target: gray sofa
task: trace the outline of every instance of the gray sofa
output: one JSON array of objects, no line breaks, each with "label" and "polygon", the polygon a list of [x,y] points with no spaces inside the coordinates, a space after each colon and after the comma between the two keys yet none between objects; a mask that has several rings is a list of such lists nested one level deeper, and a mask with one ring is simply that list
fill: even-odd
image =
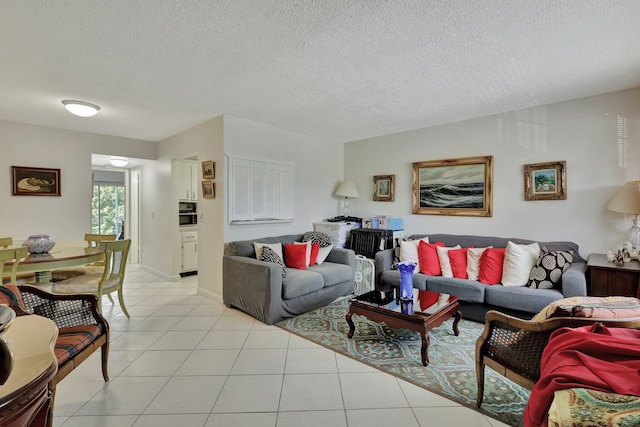
[{"label": "gray sofa", "polygon": [[291,243],[302,240],[303,234],[298,235],[287,235],[243,241],[230,242],[223,258],[223,301],[228,306],[237,308],[268,324],[273,324],[279,321],[326,305],[340,297],[349,295],[353,292],[355,271],[355,254],[352,250],[334,247],[322,265],[313,265],[305,270],[286,268],[286,277],[282,279],[282,267],[275,263],[269,263],[256,259],[253,241],[265,243]]},{"label": "gray sofa", "polygon": [[[588,295],[585,275],[586,262],[579,254],[578,245],[572,242],[559,242],[538,242],[541,248],[545,247],[550,251],[573,251],[573,263],[562,275],[560,287],[551,289],[536,289],[525,287],[494,285],[489,286],[479,282],[466,279],[447,278],[416,273],[412,276],[414,288],[456,295],[460,298],[461,310],[464,318],[484,323],[485,313],[491,309],[522,318],[529,319],[553,301],[568,297]],[[458,244],[462,247],[486,247],[505,248],[508,241],[518,244],[530,244],[535,241],[513,238],[442,234],[428,234],[430,243],[441,242],[448,247]],[[392,268],[394,260],[394,248],[376,253],[375,260],[378,287],[399,286],[400,272]],[[417,234],[409,237],[411,239],[419,239],[428,235]]]}]

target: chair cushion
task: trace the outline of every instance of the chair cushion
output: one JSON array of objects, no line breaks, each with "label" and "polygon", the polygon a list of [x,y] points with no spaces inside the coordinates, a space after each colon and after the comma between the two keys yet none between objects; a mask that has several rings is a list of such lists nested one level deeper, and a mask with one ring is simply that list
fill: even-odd
[{"label": "chair cushion", "polygon": [[640,317],[640,300],[636,298],[632,297],[612,296],[614,297],[573,297],[561,299],[553,302],[543,308],[532,320],[539,321],[555,317],[572,317],[595,318],[631,318]]},{"label": "chair cushion", "polygon": [[79,325],[81,326],[65,327],[59,328],[59,332],[54,351],[57,359],[58,365],[60,365],[81,351],[90,344],[100,335],[101,331],[100,327],[96,325]]},{"label": "chair cushion", "polygon": [[51,281],[56,282],[61,281],[88,274],[101,274],[104,270],[105,266],[90,265],[80,267],[64,269],[52,270],[51,273]]},{"label": "chair cushion", "polygon": [[[52,292],[55,293],[65,294],[82,293],[97,293],[98,289],[98,283],[102,277],[102,273],[98,274],[86,274],[81,276],[73,277],[69,279],[53,283]],[[105,281],[103,285],[103,291],[107,291],[108,289],[115,288],[119,285],[119,276],[113,276]]]},{"label": "chair cushion", "polygon": [[9,306],[16,306],[22,309],[25,308],[21,293],[16,285],[12,284],[8,284],[0,287],[0,304],[5,304]]}]

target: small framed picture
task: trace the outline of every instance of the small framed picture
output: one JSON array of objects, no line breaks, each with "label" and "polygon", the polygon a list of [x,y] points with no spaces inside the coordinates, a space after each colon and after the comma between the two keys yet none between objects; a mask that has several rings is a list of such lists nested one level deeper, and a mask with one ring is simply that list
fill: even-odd
[{"label": "small framed picture", "polygon": [[202,190],[203,198],[208,199],[214,199],[215,197],[215,183],[211,181],[202,181]]},{"label": "small framed picture", "polygon": [[373,177],[374,183],[374,188],[373,201],[387,201],[394,202],[395,180],[395,175],[379,175]]},{"label": "small framed picture", "polygon": [[209,160],[207,161],[203,161],[202,164],[202,175],[203,179],[215,179],[215,162]]},{"label": "small framed picture", "polygon": [[17,196],[61,196],[60,177],[60,169],[40,168],[16,166],[12,166],[12,195]]},{"label": "small framed picture", "polygon": [[526,201],[541,200],[567,200],[566,179],[566,161],[558,161],[545,163],[527,164],[524,165],[524,196]]}]

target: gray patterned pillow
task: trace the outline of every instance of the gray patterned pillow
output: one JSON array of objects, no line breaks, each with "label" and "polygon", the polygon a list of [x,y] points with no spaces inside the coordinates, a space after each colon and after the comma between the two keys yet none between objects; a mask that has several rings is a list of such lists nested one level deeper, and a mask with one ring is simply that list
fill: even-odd
[{"label": "gray patterned pillow", "polygon": [[317,232],[313,231],[314,232],[306,232],[303,236],[302,243],[309,242],[313,243],[320,244],[320,247],[328,247],[332,245],[330,238],[327,234],[321,232]]},{"label": "gray patterned pillow", "polygon": [[282,259],[274,250],[267,246],[264,246],[262,253],[258,260],[272,263],[276,263],[282,267],[282,278],[284,279],[286,276],[286,267]]},{"label": "gray patterned pillow", "polygon": [[556,287],[560,282],[562,274],[568,269],[573,261],[573,251],[559,251],[549,252],[547,248],[543,247],[540,256],[531,271],[528,285],[530,288],[545,289],[550,289]]}]

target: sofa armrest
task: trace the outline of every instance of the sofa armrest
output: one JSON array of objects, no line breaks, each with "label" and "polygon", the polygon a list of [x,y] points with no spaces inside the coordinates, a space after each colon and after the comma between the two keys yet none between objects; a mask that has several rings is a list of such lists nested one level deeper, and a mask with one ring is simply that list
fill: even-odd
[{"label": "sofa armrest", "polygon": [[562,274],[562,293],[565,298],[577,296],[587,296],[586,271],[586,263],[582,262],[578,262],[573,264]]},{"label": "sofa armrest", "polygon": [[267,324],[272,324],[274,320],[269,317],[273,313],[272,306],[277,307],[282,300],[282,267],[277,264],[261,261],[250,257],[225,255],[223,259],[223,300],[225,304],[240,308]]},{"label": "sofa armrest", "polygon": [[388,249],[379,251],[375,255],[375,269],[378,274],[384,271],[392,269],[394,257],[394,253],[395,249]]},{"label": "sofa armrest", "polygon": [[334,247],[329,254],[326,259],[326,261],[335,263],[348,265],[355,270],[355,253],[353,250],[339,247]]}]

